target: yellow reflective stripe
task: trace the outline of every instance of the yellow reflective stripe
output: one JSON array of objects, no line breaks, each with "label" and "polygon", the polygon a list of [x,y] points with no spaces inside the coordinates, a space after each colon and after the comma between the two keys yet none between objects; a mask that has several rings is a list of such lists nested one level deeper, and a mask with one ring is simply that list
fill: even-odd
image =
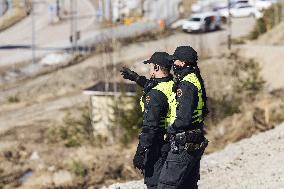
[{"label": "yellow reflective stripe", "polygon": [[143,95],[140,99],[140,105],[142,112],[144,112],[144,108]]},{"label": "yellow reflective stripe", "polygon": [[168,81],[170,82],[162,82],[157,85],[157,86],[152,89],[155,89],[161,91],[167,98],[169,108],[167,114],[166,118],[164,118],[164,123],[165,121],[164,127],[166,128],[171,124],[174,122],[176,115],[176,100],[175,96],[176,96],[175,92],[172,90],[174,85],[174,82],[172,81]]},{"label": "yellow reflective stripe", "polygon": [[[161,117],[160,125],[163,127],[167,128],[168,126],[174,122],[176,113],[176,103],[175,92],[171,89],[173,89],[174,83],[173,81],[169,81],[167,82],[163,82],[159,83],[156,87],[152,88],[160,91],[166,96],[169,107],[166,117]],[[143,112],[144,110],[144,103],[142,97],[140,100],[140,105]]]},{"label": "yellow reflective stripe", "polygon": [[195,119],[192,122],[192,123],[199,122],[199,123],[203,121],[202,114],[202,110],[204,106],[204,102],[202,98],[202,93],[201,84],[197,77],[195,73],[190,73],[192,74],[189,74],[183,78],[183,81],[186,81],[192,83],[196,88],[197,86],[198,92],[198,101],[196,109],[194,111],[194,115],[191,117]]}]

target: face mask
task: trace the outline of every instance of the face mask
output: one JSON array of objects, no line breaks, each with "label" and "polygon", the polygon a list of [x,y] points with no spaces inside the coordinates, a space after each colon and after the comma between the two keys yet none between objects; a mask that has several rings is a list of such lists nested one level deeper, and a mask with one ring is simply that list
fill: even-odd
[{"label": "face mask", "polygon": [[175,65],[174,64],[173,69],[175,75],[180,75],[181,72],[183,68],[182,66]]}]

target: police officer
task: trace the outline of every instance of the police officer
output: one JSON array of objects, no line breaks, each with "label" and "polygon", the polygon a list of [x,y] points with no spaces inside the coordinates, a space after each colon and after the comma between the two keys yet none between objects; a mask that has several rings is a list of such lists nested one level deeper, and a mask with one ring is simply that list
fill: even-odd
[{"label": "police officer", "polygon": [[169,58],[175,62],[173,67],[176,78],[176,83],[177,87],[176,94],[177,105],[176,112],[176,117],[172,125],[167,130],[170,137],[171,144],[171,148],[161,172],[159,180],[158,189],[197,189],[198,187],[197,183],[200,177],[199,175],[200,161],[202,155],[208,143],[204,136],[203,125],[204,118],[207,113],[206,99],[206,93],[203,80],[200,73],[197,63],[198,58],[197,53],[191,46],[181,46],[176,48],[174,54]]},{"label": "police officer", "polygon": [[139,136],[139,142],[136,153],[133,160],[134,167],[139,169],[143,174],[145,183],[149,189],[156,189],[160,172],[169,151],[169,143],[165,143],[164,137],[168,123],[171,121],[171,105],[175,99],[175,94],[173,90],[174,85],[173,78],[170,74],[171,67],[173,62],[168,59],[168,53],[164,52],[155,52],[149,60],[144,61],[145,64],[149,64],[151,78],[149,81],[144,77],[138,81],[139,77],[134,71],[131,78],[130,74],[125,72],[126,68],[120,71],[125,79],[130,79],[139,83],[144,86],[144,94],[141,99],[141,105],[143,112],[143,121],[142,130]]}]

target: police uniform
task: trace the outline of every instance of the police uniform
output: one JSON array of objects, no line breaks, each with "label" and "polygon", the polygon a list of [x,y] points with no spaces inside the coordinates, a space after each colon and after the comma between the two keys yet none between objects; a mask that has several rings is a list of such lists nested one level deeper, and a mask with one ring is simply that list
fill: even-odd
[{"label": "police uniform", "polygon": [[[169,149],[169,143],[165,142],[164,137],[166,130],[167,126],[172,119],[172,111],[175,111],[175,108],[171,108],[171,104],[173,104],[175,100],[175,93],[173,89],[174,87],[173,77],[170,75],[163,78],[153,78],[146,81],[146,84],[144,84],[144,93],[141,99],[140,103],[143,113],[143,121],[142,130],[139,136],[139,142],[134,160],[134,166],[140,165],[141,157],[143,158],[143,164],[140,168],[141,168],[144,176],[144,181],[148,188],[151,189],[157,188],[158,180],[160,173],[162,167],[167,156]],[[161,66],[170,69],[173,63],[167,59],[168,54],[161,52],[157,52],[148,60],[143,63],[153,63]]]},{"label": "police uniform", "polygon": [[156,188],[158,179],[160,174],[160,171],[169,151],[169,146],[164,140],[164,136],[166,132],[166,118],[169,111],[169,106],[167,97],[163,91],[159,90],[162,85],[166,86],[171,87],[173,82],[171,76],[159,79],[152,79],[146,84],[145,93],[141,99],[142,109],[144,109],[142,131],[139,137],[139,145],[143,146],[147,151],[145,156],[144,169],[144,181],[148,188]]},{"label": "police uniform", "polygon": [[[158,189],[194,189],[199,188],[197,184],[199,177],[200,160],[207,145],[207,141],[204,137],[203,129],[204,109],[205,101],[200,81],[193,66],[184,66],[186,67],[173,68],[177,79],[176,102],[177,100],[176,117],[172,125],[168,129],[168,133],[175,138],[171,141],[176,143],[178,136],[185,136],[184,142],[178,141],[178,144],[175,144],[176,150],[171,149],[168,155],[160,174],[159,180]],[[175,58],[184,61],[187,57],[191,62],[194,57],[197,61],[197,55],[189,53],[196,53],[192,48],[186,47],[181,49],[177,48],[174,54]]]}]

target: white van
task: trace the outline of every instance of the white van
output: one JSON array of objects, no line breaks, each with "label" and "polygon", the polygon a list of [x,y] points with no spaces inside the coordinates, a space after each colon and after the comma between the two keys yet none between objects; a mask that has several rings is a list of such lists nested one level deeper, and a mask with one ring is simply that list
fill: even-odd
[{"label": "white van", "polygon": [[203,13],[193,14],[191,17],[184,21],[182,28],[184,32],[202,32],[213,31],[217,30],[221,28],[221,19],[220,15],[216,12],[206,12],[208,13]]}]

